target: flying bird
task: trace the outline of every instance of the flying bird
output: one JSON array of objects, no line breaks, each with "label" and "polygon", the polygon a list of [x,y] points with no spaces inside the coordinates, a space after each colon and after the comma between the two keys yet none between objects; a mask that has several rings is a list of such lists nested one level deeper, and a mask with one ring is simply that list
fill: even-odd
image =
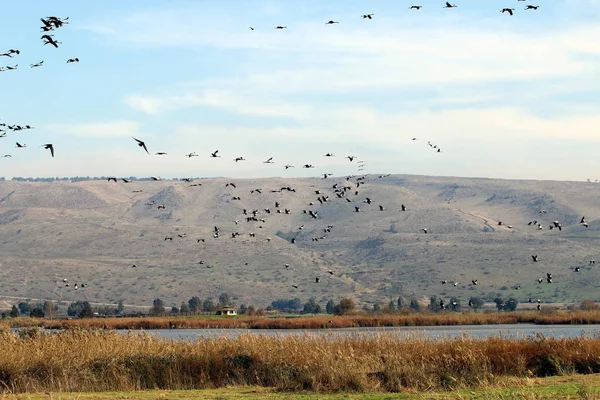
[{"label": "flying bird", "polygon": [[361,18],[366,19],[372,19],[372,16],[375,14],[365,14],[361,16],[363,17]]},{"label": "flying bird", "polygon": [[149,155],[149,153],[145,143],[144,142],[133,137],[132,138],[137,142],[138,146],[142,147]]},{"label": "flying bird", "polygon": [[501,13],[508,12],[512,17],[514,9],[512,8],[503,8],[501,11]]},{"label": "flying bird", "polygon": [[74,63],[79,62],[79,58],[72,58],[68,59],[66,63]]},{"label": "flying bird", "polygon": [[42,146],[45,148],[43,149],[49,149],[51,153],[52,157],[54,157],[54,149],[53,144],[46,144]]}]

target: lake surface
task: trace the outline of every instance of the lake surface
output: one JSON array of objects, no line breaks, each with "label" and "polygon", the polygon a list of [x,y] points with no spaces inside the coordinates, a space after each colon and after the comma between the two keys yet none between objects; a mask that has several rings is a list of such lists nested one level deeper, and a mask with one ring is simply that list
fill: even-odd
[{"label": "lake surface", "polygon": [[[149,334],[175,340],[193,340],[199,338],[217,338],[222,337],[235,338],[241,335],[255,335],[278,336],[283,337],[292,335],[301,336],[307,335],[314,336],[325,336],[333,338],[348,337],[373,337],[379,335],[392,335],[401,338],[412,338],[446,339],[464,336],[475,338],[500,337],[523,339],[541,334],[548,338],[553,337],[567,338],[583,336],[590,337],[600,337],[600,325],[546,325],[524,324],[507,324],[505,325],[473,325],[451,326],[410,327],[343,328],[314,330],[292,329],[278,330],[272,329],[162,329],[145,331]],[[121,333],[126,334],[130,330],[116,330]]]}]

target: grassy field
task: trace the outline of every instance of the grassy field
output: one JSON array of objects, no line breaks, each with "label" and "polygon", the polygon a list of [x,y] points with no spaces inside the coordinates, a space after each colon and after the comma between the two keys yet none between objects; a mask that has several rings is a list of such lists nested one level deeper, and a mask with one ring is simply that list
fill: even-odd
[{"label": "grassy field", "polygon": [[584,311],[555,311],[548,313],[533,311],[508,312],[488,312],[478,313],[472,312],[458,313],[448,312],[434,313],[430,312],[385,314],[379,315],[315,316],[291,318],[279,317],[247,317],[243,316],[229,317],[202,316],[194,317],[154,317],[132,318],[108,318],[47,320],[26,318],[9,319],[4,323],[13,327],[23,327],[38,326],[59,329],[70,327],[120,329],[167,329],[172,322],[176,328],[217,328],[268,329],[313,329],[402,326],[438,326],[485,325],[527,323],[540,324],[600,324],[600,310]]},{"label": "grassy field", "polygon": [[251,387],[268,388],[277,392],[333,394],[346,393],[408,393],[513,388],[526,389],[537,378],[578,374],[594,374],[600,372],[600,337],[582,337],[567,339],[546,338],[542,335],[523,340],[496,337],[480,340],[464,337],[440,341],[383,334],[372,337],[346,336],[315,337],[311,336],[275,337],[248,335],[232,339],[225,338],[201,339],[194,341],[172,341],[141,333],[120,334],[105,330],[83,330],[76,328],[53,334],[44,334],[35,329],[16,334],[4,332],[0,336],[0,391],[6,394],[56,392],[94,392],[156,390],[188,390]]},{"label": "grassy field", "polygon": [[[221,400],[330,400],[338,399],[355,400],[428,399],[496,399],[500,400],[511,399],[596,399],[600,398],[600,375],[570,375],[566,376],[531,379],[530,378],[506,380],[504,388],[492,388],[420,393],[352,393],[316,394],[303,392],[299,393],[282,393],[270,388],[258,387],[252,387],[175,391],[153,390],[129,392],[115,392],[91,393],[79,392],[75,393],[11,394],[0,395],[0,399],[31,400],[68,400],[72,399],[89,400],[110,400],[114,399],[129,400],[150,400],[159,399],[182,400],[194,399]],[[506,388],[512,385],[520,388]]]}]

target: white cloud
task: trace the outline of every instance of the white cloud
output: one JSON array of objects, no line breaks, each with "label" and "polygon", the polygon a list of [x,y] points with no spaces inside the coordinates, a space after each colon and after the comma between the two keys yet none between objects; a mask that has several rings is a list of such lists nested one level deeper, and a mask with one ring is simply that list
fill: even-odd
[{"label": "white cloud", "polygon": [[49,130],[58,133],[64,133],[70,135],[88,138],[95,138],[118,137],[139,135],[141,124],[135,121],[122,120],[118,121],[114,121],[90,123],[58,124],[51,124],[44,126]]}]

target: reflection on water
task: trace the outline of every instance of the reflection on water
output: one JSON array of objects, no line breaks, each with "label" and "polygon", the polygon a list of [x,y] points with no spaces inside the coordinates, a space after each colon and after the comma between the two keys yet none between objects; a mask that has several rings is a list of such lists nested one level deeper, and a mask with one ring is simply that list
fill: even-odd
[{"label": "reflection on water", "polygon": [[[235,338],[241,335],[255,335],[278,336],[283,337],[293,335],[301,335],[324,336],[333,338],[346,337],[372,337],[383,334],[396,336],[400,338],[447,339],[463,336],[481,339],[494,336],[498,337],[523,339],[540,334],[547,338],[554,337],[566,338],[583,336],[590,337],[600,337],[600,325],[559,325],[509,324],[507,325],[469,325],[459,326],[405,327],[342,328],[314,330],[292,329],[279,330],[273,329],[164,329],[146,331],[147,333],[165,338],[177,340],[193,340],[199,338],[217,338],[222,337]],[[121,333],[126,333],[130,330],[117,330]]]}]

